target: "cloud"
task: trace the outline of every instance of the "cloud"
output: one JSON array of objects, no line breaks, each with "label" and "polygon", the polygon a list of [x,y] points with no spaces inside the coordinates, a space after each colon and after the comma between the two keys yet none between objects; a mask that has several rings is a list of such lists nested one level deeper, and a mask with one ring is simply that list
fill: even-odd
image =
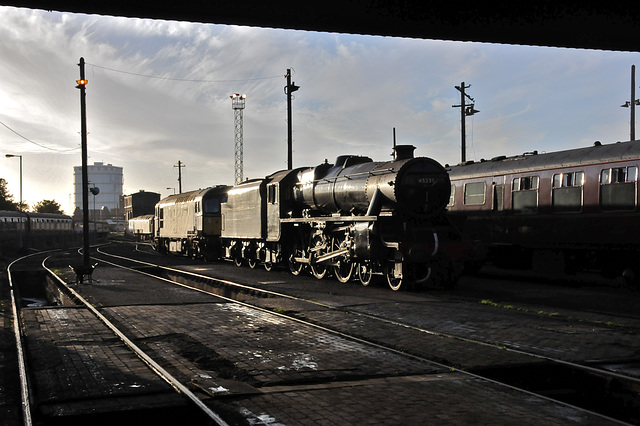
[{"label": "cloud", "polygon": [[[478,158],[529,151],[574,148],[597,139],[607,143],[628,137],[628,111],[618,107],[629,97],[629,68],[638,54],[363,36],[95,16],[0,7],[0,79],[0,120],[29,139],[61,151],[45,150],[0,127],[4,149],[25,154],[25,197],[31,204],[53,197],[70,212],[67,201],[72,190],[73,166],[80,164],[79,151],[66,152],[80,144],[79,93],[74,86],[79,77],[78,58],[86,59],[89,162],[100,161],[124,167],[126,193],[142,189],[168,194],[167,187],[177,187],[176,162],[184,162],[185,190],[234,181],[234,116],[229,95],[236,92],[248,94],[243,114],[244,176],[257,178],[286,167],[287,139],[285,72],[289,67],[300,90],[294,93],[293,112],[294,166],[312,166],[346,153],[367,155],[378,161],[389,160],[394,127],[399,142],[417,145],[416,155],[430,156],[444,163],[457,163],[460,157],[460,128],[459,93],[453,87],[465,81],[480,113],[467,120],[468,153]],[[7,160],[2,169],[12,193],[17,192],[17,170]]]}]

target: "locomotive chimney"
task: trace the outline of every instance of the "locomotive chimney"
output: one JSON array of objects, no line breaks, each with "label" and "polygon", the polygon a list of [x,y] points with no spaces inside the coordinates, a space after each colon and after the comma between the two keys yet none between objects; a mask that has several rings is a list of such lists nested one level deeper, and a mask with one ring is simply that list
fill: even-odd
[{"label": "locomotive chimney", "polygon": [[394,146],[394,160],[401,160],[414,158],[413,154],[416,147],[412,145],[398,145]]}]

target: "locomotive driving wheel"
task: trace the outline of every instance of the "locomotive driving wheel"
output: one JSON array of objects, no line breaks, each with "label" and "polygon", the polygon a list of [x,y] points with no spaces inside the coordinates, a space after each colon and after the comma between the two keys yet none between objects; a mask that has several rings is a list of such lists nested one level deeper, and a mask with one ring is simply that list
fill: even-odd
[{"label": "locomotive driving wheel", "polygon": [[385,266],[385,274],[387,281],[389,285],[392,290],[396,291],[400,289],[404,281],[403,269],[403,264],[400,262],[388,262]]},{"label": "locomotive driving wheel", "polygon": [[[311,250],[315,253],[314,258],[325,253],[327,248],[327,243],[325,235],[321,233],[318,233],[312,237],[311,244],[312,249]],[[322,263],[315,263],[313,260],[310,264],[311,274],[318,279],[324,278],[327,272],[327,268],[326,264]]]},{"label": "locomotive driving wheel", "polygon": [[358,262],[357,268],[357,272],[360,283],[364,286],[368,286],[371,282],[373,277],[373,267],[371,262],[368,261]]},{"label": "locomotive driving wheel", "polygon": [[303,268],[303,264],[295,260],[296,256],[298,258],[306,257],[304,251],[300,248],[295,248],[294,251],[289,258],[288,262],[289,268],[291,273],[296,276],[300,274]]},{"label": "locomotive driving wheel", "polygon": [[327,272],[327,268],[325,264],[315,263],[311,263],[310,266],[311,271],[312,275],[318,279],[323,279],[325,276]]},{"label": "locomotive driving wheel", "polygon": [[[354,268],[354,265],[350,258],[349,253],[348,253],[335,258],[335,264],[333,267],[333,272],[338,281],[342,283],[346,283],[351,279]],[[333,251],[335,251],[347,248],[348,242],[345,238],[341,237],[333,237],[332,247]]]}]

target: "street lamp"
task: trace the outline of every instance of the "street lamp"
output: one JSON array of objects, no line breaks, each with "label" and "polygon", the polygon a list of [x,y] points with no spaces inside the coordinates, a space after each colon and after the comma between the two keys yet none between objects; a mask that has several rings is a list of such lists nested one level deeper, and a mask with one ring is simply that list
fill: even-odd
[{"label": "street lamp", "polygon": [[176,188],[174,187],[166,187],[166,189],[172,189],[173,191],[174,196],[176,193]]},{"label": "street lamp", "polygon": [[6,154],[5,157],[8,158],[19,157],[20,161],[20,198],[19,211],[22,212],[22,155]]},{"label": "street lamp", "polygon": [[287,96],[287,118],[288,132],[287,145],[288,143],[287,152],[287,161],[289,170],[293,169],[293,163],[292,154],[293,150],[292,143],[292,93],[298,90],[301,87],[294,84],[296,83],[291,81],[291,69],[287,69],[285,77],[287,80],[287,84],[284,88],[285,93]]}]

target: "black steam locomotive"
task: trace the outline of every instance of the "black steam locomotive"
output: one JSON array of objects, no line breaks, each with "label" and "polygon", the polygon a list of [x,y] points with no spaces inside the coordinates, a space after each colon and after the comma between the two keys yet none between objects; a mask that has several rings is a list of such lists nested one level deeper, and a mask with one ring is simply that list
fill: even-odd
[{"label": "black steam locomotive", "polygon": [[426,157],[413,158],[414,146],[394,146],[394,160],[386,162],[373,162],[369,157],[353,156],[339,156],[335,164],[324,163],[316,167],[280,171],[261,179],[244,182],[228,190],[221,206],[221,237],[222,257],[234,260],[237,265],[247,262],[253,268],[260,262],[269,271],[275,264],[287,264],[292,273],[298,275],[306,268],[319,279],[331,272],[340,282],[346,282],[356,275],[363,285],[368,285],[374,275],[384,275],[393,290],[399,290],[404,283],[423,283],[430,279],[436,286],[449,287],[455,283],[463,250],[458,236],[445,217],[445,209],[450,196],[450,181],[447,171],[436,161]]}]

